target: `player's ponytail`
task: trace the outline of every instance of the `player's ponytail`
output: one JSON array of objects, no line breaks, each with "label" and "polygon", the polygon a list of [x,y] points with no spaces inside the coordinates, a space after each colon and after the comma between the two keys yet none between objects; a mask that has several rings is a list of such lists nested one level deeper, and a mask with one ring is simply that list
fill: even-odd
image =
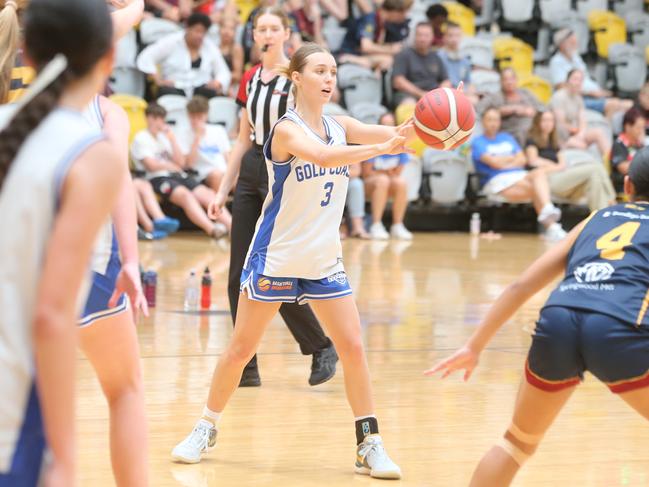
[{"label": "player's ponytail", "polygon": [[[278,66],[276,69],[278,73],[292,80],[292,73],[297,72],[302,73],[308,61],[309,56],[316,53],[330,53],[330,51],[318,44],[314,43],[304,43],[293,55],[291,58],[288,66]],[[297,86],[294,84],[292,89],[294,97],[297,99]]]},{"label": "player's ponytail", "polygon": [[11,73],[14,66],[20,38],[20,30],[18,18],[18,10],[23,7],[24,0],[0,0],[0,104],[5,103],[7,100],[10,87]]},{"label": "player's ponytail", "polygon": [[0,132],[0,189],[19,150],[28,137],[57,105],[62,94],[71,82],[82,78],[90,72],[94,67],[112,48],[113,33],[111,20],[105,0],[32,0],[25,12],[24,22],[25,50],[34,64],[39,75],[30,88],[19,102],[18,111],[4,131]]},{"label": "player's ponytail", "polygon": [[634,200],[640,200],[649,201],[649,147],[646,147],[639,150],[635,155],[629,167],[628,175],[635,189]]}]

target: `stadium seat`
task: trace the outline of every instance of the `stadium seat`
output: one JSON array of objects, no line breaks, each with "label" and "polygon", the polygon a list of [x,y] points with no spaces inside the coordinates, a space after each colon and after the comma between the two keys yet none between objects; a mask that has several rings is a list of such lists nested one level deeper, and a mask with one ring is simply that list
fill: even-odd
[{"label": "stadium seat", "polygon": [[125,67],[115,66],[108,81],[109,86],[112,91],[117,94],[126,94],[138,97],[143,97],[145,93],[146,84],[145,75],[137,69],[132,67]]},{"label": "stadium seat", "polygon": [[500,78],[498,73],[494,71],[480,70],[471,70],[471,83],[475,88],[478,94],[483,95],[500,91]]},{"label": "stadium seat", "polygon": [[239,107],[234,99],[227,97],[222,96],[209,99],[208,123],[223,125],[229,134],[238,124],[238,117]]},{"label": "stadium seat", "polygon": [[136,133],[146,128],[147,126],[146,121],[145,110],[147,106],[147,102],[143,99],[135,96],[123,94],[115,94],[110,96],[111,100],[126,111],[130,124],[129,143],[131,143]]},{"label": "stadium seat", "polygon": [[342,90],[344,103],[347,109],[360,102],[380,102],[382,98],[382,82],[371,70],[354,64],[342,64],[338,70],[338,86]]},{"label": "stadium seat", "polygon": [[402,177],[405,179],[407,187],[407,198],[409,202],[417,200],[419,197],[422,180],[422,163],[420,158],[415,156],[411,156],[409,162],[403,166]]},{"label": "stadium seat", "polygon": [[552,86],[550,82],[536,75],[528,75],[519,77],[519,87],[530,91],[542,103],[546,105],[548,104],[552,95]]},{"label": "stadium seat", "polygon": [[176,95],[170,94],[168,95],[163,95],[157,99],[157,103],[163,107],[167,110],[166,122],[178,126],[188,123],[188,116],[186,108],[188,102],[187,98],[181,95]]},{"label": "stadium seat", "polygon": [[534,15],[535,0],[501,0],[501,10],[503,21],[510,23],[524,23],[533,19]]},{"label": "stadium seat", "polygon": [[330,16],[324,20],[322,28],[322,33],[326,41],[329,48],[333,53],[339,50],[342,44],[347,31],[347,28],[341,27],[339,22],[334,16]]},{"label": "stadium seat", "polygon": [[464,34],[468,36],[475,36],[475,12],[471,9],[457,2],[444,2],[443,4],[448,12],[448,20],[460,25]]},{"label": "stadium seat", "polygon": [[596,11],[606,11],[608,8],[608,0],[575,0],[576,2],[577,11],[584,16],[588,16],[591,12]]},{"label": "stadium seat", "polygon": [[362,102],[356,104],[350,108],[350,115],[360,121],[367,124],[378,124],[380,117],[386,113],[387,113],[387,108],[375,101],[373,102]]},{"label": "stadium seat", "polygon": [[550,25],[553,19],[563,16],[568,12],[573,12],[570,1],[562,0],[539,0],[539,5],[542,21]]},{"label": "stadium seat", "polygon": [[423,170],[423,178],[427,179],[430,186],[430,192],[432,201],[439,204],[455,204],[465,199],[465,195],[468,178],[469,169],[466,158],[453,151],[440,151],[428,148],[424,151],[422,160]]},{"label": "stadium seat", "polygon": [[588,15],[588,24],[591,31],[593,31],[597,54],[600,58],[607,59],[608,55],[609,45],[616,43],[625,43],[627,39],[626,25],[623,19],[619,16],[609,11],[601,10],[593,10]]},{"label": "stadium seat", "polygon": [[609,46],[609,57],[608,64],[613,70],[614,85],[619,93],[628,96],[635,96],[642,87],[645,81],[647,74],[647,66],[644,54],[644,50],[636,46],[628,44],[620,44],[616,43]]},{"label": "stadium seat", "polygon": [[492,41],[478,37],[463,37],[460,47],[460,54],[469,58],[472,66],[473,67],[488,69],[493,69],[494,61],[494,56],[492,48]]},{"label": "stadium seat", "polygon": [[140,36],[141,40],[144,45],[149,45],[170,34],[183,30],[178,24],[164,19],[154,18],[150,18],[142,21],[140,25]]},{"label": "stadium seat", "polygon": [[347,111],[343,107],[336,103],[331,102],[324,105],[323,110],[323,114],[331,116],[344,115],[349,115]]},{"label": "stadium seat", "polygon": [[534,52],[531,46],[517,38],[499,37],[494,40],[493,45],[494,55],[497,68],[501,70],[506,67],[510,67],[519,75],[531,74],[533,69],[534,61]]},{"label": "stadium seat", "polygon": [[489,28],[495,19],[496,4],[496,0],[482,0],[482,7],[479,15],[476,16],[474,23],[477,28],[484,27]]},{"label": "stadium seat", "polygon": [[610,0],[613,4],[613,11],[620,16],[625,17],[630,14],[638,14],[643,13],[644,4],[643,0]]},{"label": "stadium seat", "polygon": [[626,19],[627,33],[631,44],[643,50],[649,45],[649,15],[645,13],[642,12],[636,13],[627,14]]}]

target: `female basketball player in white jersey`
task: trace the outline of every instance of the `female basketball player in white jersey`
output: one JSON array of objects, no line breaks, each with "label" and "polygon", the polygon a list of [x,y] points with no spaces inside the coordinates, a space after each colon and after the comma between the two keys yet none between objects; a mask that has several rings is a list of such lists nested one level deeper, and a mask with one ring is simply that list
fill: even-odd
[{"label": "female basketball player in white jersey", "polygon": [[413,134],[411,122],[399,127],[366,125],[348,117],[322,116],[323,107],[330,99],[336,84],[336,62],[326,49],[314,44],[306,44],[295,53],[284,73],[293,81],[296,91],[296,108],[288,111],[276,124],[264,148],[268,169],[270,189],[249,250],[241,279],[239,310],[232,340],[216,367],[203,416],[187,438],[174,448],[171,456],[178,461],[194,463],[215,444],[218,420],[239,381],[243,367],[254,353],[266,328],[282,302],[309,302],[334,343],[343,365],[347,397],[356,418],[357,453],[355,471],[379,478],[401,478],[401,470],[385,453],[374,412],[369,372],[362,343],[359,316],[342,263],[342,252],[338,230],[346,197],[349,164],[358,163],[381,154],[395,154],[406,151],[404,144]]},{"label": "female basketball player in white jersey", "polygon": [[[0,434],[0,486],[23,487],[41,484],[40,474],[45,471],[45,486],[75,486],[74,394],[78,305],[79,291],[97,233],[114,203],[119,182],[119,153],[84,120],[81,113],[94,95],[104,84],[112,66],[112,28],[105,2],[101,0],[34,0],[25,12],[24,25],[26,52],[40,76],[18,106],[16,113],[0,134],[0,266]],[[50,464],[45,468],[43,460],[45,447],[51,451]]]}]

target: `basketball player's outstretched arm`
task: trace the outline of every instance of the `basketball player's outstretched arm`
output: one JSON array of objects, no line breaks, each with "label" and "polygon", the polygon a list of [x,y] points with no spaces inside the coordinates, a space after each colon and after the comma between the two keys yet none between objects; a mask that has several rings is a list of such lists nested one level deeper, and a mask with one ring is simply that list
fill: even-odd
[{"label": "basketball player's outstretched arm", "polygon": [[278,161],[288,160],[293,156],[316,164],[322,167],[338,167],[361,162],[382,154],[397,154],[410,151],[404,145],[406,137],[395,134],[389,137],[384,137],[380,143],[361,145],[345,145],[331,146],[320,144],[315,144],[309,139],[304,136],[304,130],[289,120],[278,123],[275,127],[272,142],[272,152],[273,160]]},{"label": "basketball player's outstretched arm", "polygon": [[531,297],[551,282],[558,275],[565,270],[568,254],[585,223],[585,221],[571,230],[567,237],[540,257],[515,281],[506,288],[493,304],[477,329],[464,345],[451,356],[439,362],[430,369],[425,371],[425,375],[432,375],[439,371],[443,372],[442,379],[458,370],[465,369],[464,380],[468,380],[478,363],[479,355],[496,333],[511,316]]},{"label": "basketball player's outstretched arm", "polygon": [[128,33],[135,25],[139,23],[142,17],[144,9],[144,0],[123,0],[115,1],[109,0],[109,4],[119,8],[110,13],[113,22],[114,36],[115,42],[116,42]]},{"label": "basketball player's outstretched arm", "polygon": [[115,291],[108,305],[115,306],[122,293],[126,293],[130,300],[135,321],[140,310],[148,317],[148,307],[142,290],[139,271],[139,258],[137,242],[137,216],[131,176],[129,170],[129,134],[130,126],[127,115],[121,107],[104,97],[100,97],[100,107],[104,121],[104,132],[120,155],[120,164],[119,168],[120,180],[118,198],[114,208],[111,213],[122,262],[122,267],[118,276]]},{"label": "basketball player's outstretched arm", "polygon": [[406,143],[411,142],[417,138],[412,119],[407,120],[398,126],[391,126],[371,124],[366,124],[348,116],[335,116],[336,121],[342,125],[346,132],[347,142],[350,144],[374,144],[381,143],[397,135],[406,137]]},{"label": "basketball player's outstretched arm", "polygon": [[109,142],[100,142],[90,147],[72,166],[62,186],[59,211],[54,223],[43,261],[43,269],[37,290],[33,326],[33,335],[36,379],[43,415],[46,435],[53,458],[53,470],[74,471],[75,459],[75,426],[74,403],[78,292],[87,270],[91,250],[100,227],[105,222],[114,203],[119,183],[117,167],[120,158]]}]

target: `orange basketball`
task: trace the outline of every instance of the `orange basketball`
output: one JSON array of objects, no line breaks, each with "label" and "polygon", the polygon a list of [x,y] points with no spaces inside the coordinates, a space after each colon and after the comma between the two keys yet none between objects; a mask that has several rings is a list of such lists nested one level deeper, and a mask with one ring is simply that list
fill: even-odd
[{"label": "orange basketball", "polygon": [[470,136],[475,124],[475,112],[471,102],[463,93],[451,88],[439,88],[430,91],[417,102],[414,113],[414,120],[415,130],[419,138],[427,145],[432,148],[442,150],[451,150],[463,144]]}]

